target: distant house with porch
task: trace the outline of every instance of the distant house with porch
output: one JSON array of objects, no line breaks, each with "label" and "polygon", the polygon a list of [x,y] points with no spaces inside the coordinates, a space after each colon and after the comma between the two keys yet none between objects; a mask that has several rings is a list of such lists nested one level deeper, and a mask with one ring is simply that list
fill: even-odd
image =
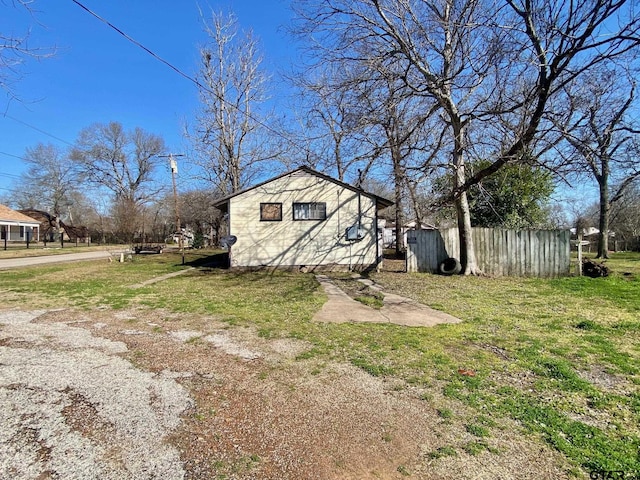
[{"label": "distant house with porch", "polygon": [[230,250],[230,263],[232,267],[302,267],[313,269],[318,267],[360,270],[374,268],[382,261],[382,229],[378,229],[378,212],[394,203],[307,167],[301,167],[219,200],[214,205],[222,211],[228,223],[228,232],[237,239]]},{"label": "distant house with porch", "polygon": [[36,220],[24,214],[14,210],[4,205],[0,205],[0,237],[2,241],[13,242],[23,242],[32,241],[37,242],[39,239],[40,227],[40,223]]}]

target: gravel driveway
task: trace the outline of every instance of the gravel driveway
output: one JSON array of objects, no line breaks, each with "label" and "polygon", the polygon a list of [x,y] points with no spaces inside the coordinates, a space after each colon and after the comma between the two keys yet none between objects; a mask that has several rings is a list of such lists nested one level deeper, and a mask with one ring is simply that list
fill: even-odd
[{"label": "gravel driveway", "polygon": [[[305,360],[300,356],[312,346],[298,340],[262,338],[249,328],[232,327],[211,317],[175,314],[156,310],[26,311],[0,310],[0,479],[193,479],[259,480],[463,479],[567,479],[567,465],[561,456],[522,434],[517,425],[504,420],[487,440],[492,449],[473,455],[465,452],[465,445],[478,440],[464,427],[475,415],[460,404],[444,397],[438,385],[419,389],[396,380],[373,377],[352,365],[323,359]],[[451,409],[454,418],[444,419],[438,413],[441,408]],[[443,448],[455,449],[456,455],[437,456]]]},{"label": "gravel driveway", "polygon": [[45,312],[0,311],[0,454],[0,478],[131,479],[161,478],[166,479],[181,479],[185,475],[177,450],[164,442],[165,436],[179,425],[181,413],[191,404],[188,392],[171,378],[138,370],[117,355],[127,350],[126,344],[93,336],[88,330],[59,323],[37,324],[31,321]]}]

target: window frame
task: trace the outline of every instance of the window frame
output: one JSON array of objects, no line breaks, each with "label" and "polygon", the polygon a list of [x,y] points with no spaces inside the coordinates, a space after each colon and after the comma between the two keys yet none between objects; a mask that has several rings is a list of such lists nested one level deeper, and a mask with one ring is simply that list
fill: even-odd
[{"label": "window frame", "polygon": [[[293,202],[292,207],[292,221],[324,221],[327,219],[326,202]],[[309,210],[309,218],[296,218],[296,214],[297,208],[295,208],[304,205],[308,205]],[[311,213],[316,205],[322,205],[323,217],[311,217]]]},{"label": "window frame", "polygon": [[[282,209],[283,204],[280,202],[260,202],[260,222],[275,222],[282,221],[283,217],[283,207]],[[263,207],[268,206],[268,205],[273,206],[279,206],[279,218],[265,218],[263,214]]]}]

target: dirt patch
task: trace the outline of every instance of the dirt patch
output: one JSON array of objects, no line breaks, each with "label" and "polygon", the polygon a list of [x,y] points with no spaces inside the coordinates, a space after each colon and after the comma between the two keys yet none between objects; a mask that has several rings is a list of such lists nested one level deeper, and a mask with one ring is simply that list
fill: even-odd
[{"label": "dirt patch", "polygon": [[331,277],[331,281],[339,288],[346,293],[349,297],[366,305],[379,310],[383,305],[384,295],[379,291],[372,289],[358,280],[358,277],[346,276],[334,276]]},{"label": "dirt patch", "polygon": [[[179,453],[185,479],[361,479],[566,478],[561,457],[535,441],[522,436],[517,425],[505,421],[485,442],[492,448],[470,455],[465,448],[478,440],[464,426],[474,414],[453,401],[442,396],[437,385],[425,392],[393,379],[374,378],[354,366],[323,360],[299,360],[297,356],[310,348],[306,343],[288,339],[271,340],[258,337],[250,328],[233,328],[210,317],[133,310],[117,313],[105,310],[87,312],[65,311],[51,312],[39,317],[37,321],[61,329],[70,323],[94,339],[94,343],[108,340],[111,346],[126,344],[126,350],[114,348],[110,355],[130,361],[144,373],[167,382],[177,382],[189,393],[192,403],[182,414],[181,423],[166,436],[166,442]],[[83,415],[101,407],[76,389],[70,392],[62,413],[70,429],[91,439],[110,436],[111,423],[82,422]],[[453,412],[453,418],[444,419],[439,412],[446,408]],[[436,459],[433,453],[441,450],[456,453]],[[150,405],[164,400],[150,395]],[[113,387],[117,388],[122,379],[113,377]],[[54,335],[50,341],[60,342],[60,336]],[[153,478],[142,475],[134,478]]]}]

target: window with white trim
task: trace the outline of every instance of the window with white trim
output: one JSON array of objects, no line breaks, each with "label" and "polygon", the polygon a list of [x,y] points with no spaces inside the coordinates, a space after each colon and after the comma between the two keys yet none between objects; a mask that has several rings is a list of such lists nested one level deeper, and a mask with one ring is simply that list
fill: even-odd
[{"label": "window with white trim", "polygon": [[326,202],[310,202],[308,203],[293,203],[293,220],[326,220]]}]

